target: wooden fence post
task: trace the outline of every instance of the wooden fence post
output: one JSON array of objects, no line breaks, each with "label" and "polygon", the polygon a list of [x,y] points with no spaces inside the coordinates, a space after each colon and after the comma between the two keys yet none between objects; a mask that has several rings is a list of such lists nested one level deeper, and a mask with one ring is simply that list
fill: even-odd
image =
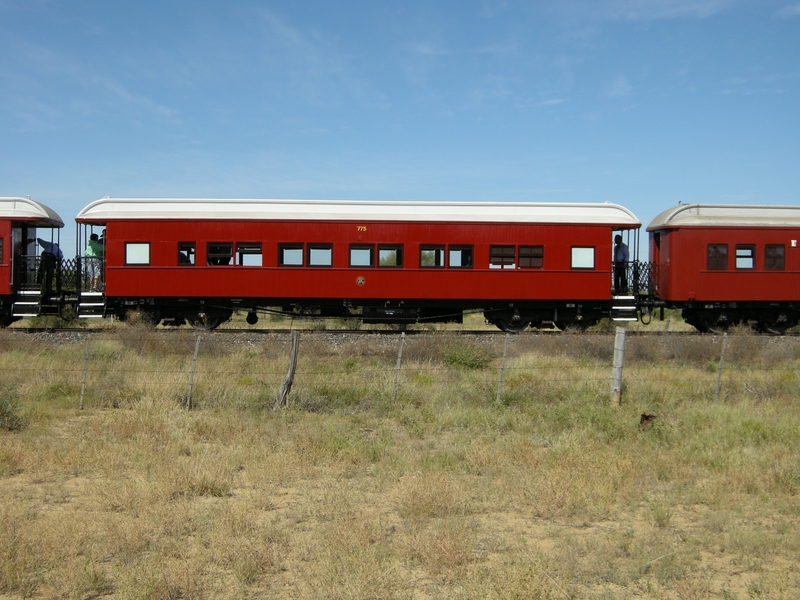
[{"label": "wooden fence post", "polygon": [[83,368],[81,387],[80,391],[79,408],[82,411],[84,408],[84,396],[86,379],[88,366],[89,351],[91,336],[91,332],[87,336]]},{"label": "wooden fence post", "polygon": [[394,403],[396,400],[398,385],[398,378],[401,365],[403,350],[405,339],[405,332],[401,332],[400,343],[394,376],[394,382],[393,389],[392,402]]},{"label": "wooden fence post", "polygon": [[624,353],[626,329],[617,326],[614,347],[614,360],[612,376],[611,397],[611,404],[619,407],[621,398],[622,378],[622,373],[624,361]]},{"label": "wooden fence post", "polygon": [[201,339],[201,335],[198,334],[196,340],[192,362],[190,372],[188,388],[186,398],[186,408],[192,408],[192,399],[194,382],[194,378],[196,367],[198,352]]},{"label": "wooden fence post", "polygon": [[720,395],[721,383],[721,378],[725,356],[726,348],[728,338],[728,334],[729,333],[725,332],[723,338],[720,360],[718,368],[718,373],[716,387],[715,397],[718,401]]},{"label": "wooden fence post", "polygon": [[279,389],[277,397],[272,410],[276,410],[285,404],[288,408],[289,398],[289,394],[292,386],[296,368],[300,336],[300,332],[295,330],[291,335],[291,340],[289,361],[287,373]]},{"label": "wooden fence post", "polygon": [[510,337],[510,333],[506,333],[505,337],[504,348],[499,378],[496,400],[497,404],[501,402],[501,395],[504,377],[504,373],[506,362],[507,356]]}]

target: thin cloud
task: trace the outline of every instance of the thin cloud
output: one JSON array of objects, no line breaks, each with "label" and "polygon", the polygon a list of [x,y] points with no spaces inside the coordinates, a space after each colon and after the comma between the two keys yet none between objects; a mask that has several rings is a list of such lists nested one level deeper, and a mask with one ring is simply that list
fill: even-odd
[{"label": "thin cloud", "polygon": [[387,104],[384,95],[371,84],[350,58],[339,50],[335,39],[317,30],[300,28],[293,25],[283,17],[267,9],[260,9],[254,13],[262,33],[257,48],[261,67],[269,77],[286,81],[286,85],[311,103],[322,104],[340,104],[345,98],[355,99],[364,105],[375,108],[385,108]]},{"label": "thin cloud", "polygon": [[418,43],[414,45],[413,49],[416,53],[429,56],[443,56],[451,54],[450,51],[429,43]]},{"label": "thin cloud", "polygon": [[171,118],[177,115],[178,111],[160,104],[145,96],[131,93],[124,87],[115,81],[98,76],[97,80],[103,87],[117,97],[125,102],[142,107],[166,118]]},{"label": "thin cloud", "polygon": [[[16,115],[25,126],[39,128],[51,126],[55,123],[68,121],[71,115],[83,118],[89,115],[107,114],[108,104],[135,106],[163,118],[171,119],[178,115],[178,111],[162,104],[141,93],[132,93],[117,81],[98,72],[96,67],[88,64],[79,57],[19,38],[15,38],[12,45],[14,50],[13,59],[0,77],[4,88],[13,91],[9,96]],[[114,111],[117,115],[121,112],[118,107]],[[60,89],[57,95],[53,89]]]},{"label": "thin cloud", "polygon": [[800,16],[800,4],[796,4],[792,5],[788,5],[777,11],[776,16],[783,19],[787,19]]},{"label": "thin cloud", "polygon": [[606,0],[601,2],[578,0],[566,6],[573,16],[580,16],[602,20],[624,20],[643,21],[682,18],[708,18],[720,12],[737,2],[737,0]]},{"label": "thin cloud", "polygon": [[633,88],[625,77],[622,76],[615,79],[603,95],[604,97],[619,98],[630,96]]}]

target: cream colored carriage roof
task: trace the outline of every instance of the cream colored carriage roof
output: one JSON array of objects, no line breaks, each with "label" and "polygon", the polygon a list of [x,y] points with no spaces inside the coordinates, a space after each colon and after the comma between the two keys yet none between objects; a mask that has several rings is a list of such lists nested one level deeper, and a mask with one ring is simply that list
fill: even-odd
[{"label": "cream colored carriage roof", "polygon": [[45,205],[33,200],[29,198],[15,197],[0,197],[0,217],[15,220],[29,222],[34,225],[44,227],[53,227],[60,228],[64,226],[62,219],[56,212]]},{"label": "cream colored carriage roof", "polygon": [[526,223],[567,223],[604,224],[637,229],[641,224],[632,212],[621,206],[610,203],[562,203],[371,201],[263,199],[103,198],[88,205],[75,217],[78,222],[101,223],[123,219],[241,220],[291,220],[380,221],[483,222]]},{"label": "cream colored carriage roof", "polygon": [[800,206],[778,205],[686,204],[671,208],[661,213],[653,219],[647,227],[647,231],[669,228],[692,227],[781,227],[793,228],[800,227]]}]

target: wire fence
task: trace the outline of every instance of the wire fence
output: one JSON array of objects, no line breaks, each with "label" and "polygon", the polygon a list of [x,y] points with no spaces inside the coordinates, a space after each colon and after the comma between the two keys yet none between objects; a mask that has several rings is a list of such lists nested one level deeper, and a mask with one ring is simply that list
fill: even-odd
[{"label": "wire fence", "polygon": [[[316,410],[365,406],[380,402],[409,402],[419,405],[428,398],[454,396],[467,401],[512,404],[529,401],[548,402],[583,396],[609,403],[614,384],[614,334],[594,336],[533,334],[477,336],[432,332],[412,336],[339,334],[313,331],[300,333],[297,361],[292,376],[289,404],[299,409]],[[274,407],[278,392],[287,377],[291,340],[289,334],[157,333],[136,328],[122,328],[103,333],[33,336],[5,330],[0,337],[0,383],[22,395],[59,399],[82,406],[117,406],[134,404],[147,398],[171,397],[188,406]],[[619,374],[622,403],[663,398],[672,394],[704,400],[754,396],[766,398],[796,394],[800,378],[800,340],[741,334],[726,336],[656,336],[628,338]]]}]

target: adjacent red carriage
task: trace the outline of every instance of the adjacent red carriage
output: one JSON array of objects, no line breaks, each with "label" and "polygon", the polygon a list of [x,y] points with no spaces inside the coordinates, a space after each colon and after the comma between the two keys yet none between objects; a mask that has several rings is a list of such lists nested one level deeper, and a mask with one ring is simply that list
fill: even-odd
[{"label": "adjacent red carriage", "polygon": [[650,260],[655,265],[652,295],[667,307],[682,308],[685,321],[702,331],[718,331],[737,323],[756,322],[763,331],[780,333],[797,324],[800,314],[800,207],[792,206],[725,205],[688,204],[674,207],[658,215],[646,228],[650,235]]},{"label": "adjacent red carriage", "polygon": [[628,209],[612,204],[409,202],[181,199],[102,199],[86,206],[76,218],[81,241],[105,228],[104,291],[83,291],[79,308],[82,317],[112,313],[124,317],[130,310],[140,310],[155,320],[215,327],[238,309],[248,310],[248,321],[255,322],[259,311],[276,307],[285,313],[362,318],[365,322],[394,323],[461,321],[464,311],[483,311],[487,319],[504,330],[515,331],[530,325],[587,326],[606,316],[634,319],[633,299],[612,301],[612,243],[614,231],[628,236],[634,263],[639,221]]},{"label": "adjacent red carriage", "polygon": [[0,202],[0,327],[24,317],[42,314],[58,313],[64,301],[60,295],[61,253],[58,245],[60,229],[64,224],[58,214],[48,207],[29,198],[13,197],[1,197]]}]

